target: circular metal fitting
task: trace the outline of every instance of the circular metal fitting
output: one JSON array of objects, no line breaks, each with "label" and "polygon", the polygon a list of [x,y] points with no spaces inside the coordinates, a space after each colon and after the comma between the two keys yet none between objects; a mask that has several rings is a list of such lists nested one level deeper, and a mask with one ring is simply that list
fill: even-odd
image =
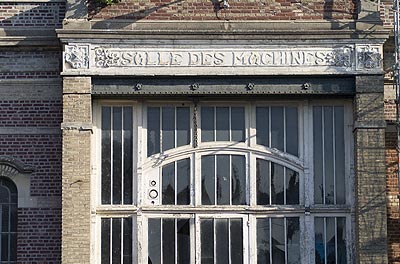
[{"label": "circular metal fitting", "polygon": [[152,189],[151,191],[150,189],[149,196],[151,199],[156,199],[158,196],[158,191],[154,189]]}]

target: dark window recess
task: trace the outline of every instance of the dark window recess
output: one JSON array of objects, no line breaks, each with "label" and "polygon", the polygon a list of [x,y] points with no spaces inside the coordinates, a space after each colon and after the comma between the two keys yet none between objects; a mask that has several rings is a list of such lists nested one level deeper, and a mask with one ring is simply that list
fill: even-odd
[{"label": "dark window recess", "polygon": [[147,156],[149,156],[178,147],[190,144],[190,107],[147,107]]},{"label": "dark window recess", "polygon": [[1,263],[17,263],[17,225],[18,207],[17,203],[18,199],[17,189],[14,183],[8,179],[4,177],[0,177],[0,221],[1,219],[0,232],[1,236],[0,257]]},{"label": "dark window recess", "polygon": [[133,182],[133,124],[132,107],[108,107],[102,107],[102,115],[101,126],[102,130],[101,135],[101,169],[102,189],[101,196],[102,204],[133,204],[133,198],[132,188]]}]

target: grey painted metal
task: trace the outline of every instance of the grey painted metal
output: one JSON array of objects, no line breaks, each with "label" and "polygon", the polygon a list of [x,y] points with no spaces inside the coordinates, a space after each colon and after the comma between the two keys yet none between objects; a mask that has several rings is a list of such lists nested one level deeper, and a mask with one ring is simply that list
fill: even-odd
[{"label": "grey painted metal", "polygon": [[[103,78],[93,79],[92,94],[98,96],[143,96],[166,95],[260,95],[264,94],[289,95],[313,95],[328,95],[332,94],[337,95],[351,95],[355,94],[355,83],[353,77],[329,78],[325,77],[315,78],[300,77],[296,78],[270,78],[250,77],[246,78],[236,77],[229,78],[215,77],[180,78],[181,77],[168,77],[130,78],[121,78],[117,79],[107,78]],[[253,89],[248,89],[250,84]],[[197,88],[193,89],[194,83]],[[139,83],[141,88],[137,89]]]}]

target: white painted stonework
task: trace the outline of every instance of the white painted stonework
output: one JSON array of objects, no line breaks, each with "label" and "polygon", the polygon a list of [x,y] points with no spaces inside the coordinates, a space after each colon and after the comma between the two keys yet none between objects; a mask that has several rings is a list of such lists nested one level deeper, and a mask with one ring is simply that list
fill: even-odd
[{"label": "white painted stonework", "polygon": [[63,74],[96,75],[286,75],[306,73],[311,74],[349,74],[372,73],[382,73],[382,45],[350,45],[334,47],[274,47],[243,49],[239,48],[158,48],[142,48],[108,47],[102,45],[82,44],[70,44],[65,46],[63,58],[64,62]]}]

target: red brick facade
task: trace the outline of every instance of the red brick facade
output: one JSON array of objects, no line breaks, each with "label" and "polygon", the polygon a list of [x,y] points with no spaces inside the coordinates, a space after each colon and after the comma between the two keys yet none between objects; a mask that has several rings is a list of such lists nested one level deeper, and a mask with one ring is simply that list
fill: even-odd
[{"label": "red brick facade", "polygon": [[139,1],[127,0],[123,0],[118,3],[102,8],[95,5],[96,1],[90,0],[90,12],[93,19],[120,19],[139,20],[143,19],[148,20],[187,20],[191,21],[202,20],[311,20],[334,19],[354,19],[356,16],[356,1],[352,0],[326,1],[317,0],[311,1],[287,0],[259,1],[229,1],[229,9],[220,9],[220,1],[216,1],[203,0],[199,1],[193,0],[188,1],[152,0]]},{"label": "red brick facade", "polygon": [[19,209],[18,216],[18,263],[60,263],[61,241],[61,209],[46,209],[42,208],[34,209],[25,208]]}]

